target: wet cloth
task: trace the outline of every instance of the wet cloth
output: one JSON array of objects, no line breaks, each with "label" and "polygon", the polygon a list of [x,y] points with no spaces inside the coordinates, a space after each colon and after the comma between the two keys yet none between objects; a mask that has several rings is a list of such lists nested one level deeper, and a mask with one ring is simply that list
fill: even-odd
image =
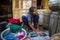
[{"label": "wet cloth", "polygon": [[[21,40],[24,39],[25,35],[25,32],[23,30],[20,32],[15,33],[9,32],[9,33],[4,35],[3,38],[7,40]],[[17,39],[15,39],[15,38],[16,38]]]},{"label": "wet cloth", "polygon": [[5,34],[4,39],[7,40],[20,40],[16,37],[15,37],[13,33],[10,33],[6,35]]},{"label": "wet cloth", "polygon": [[31,39],[29,40],[50,40],[49,33],[48,31],[44,32],[38,36],[36,33],[37,32],[32,31],[34,32],[32,32],[27,36]]}]

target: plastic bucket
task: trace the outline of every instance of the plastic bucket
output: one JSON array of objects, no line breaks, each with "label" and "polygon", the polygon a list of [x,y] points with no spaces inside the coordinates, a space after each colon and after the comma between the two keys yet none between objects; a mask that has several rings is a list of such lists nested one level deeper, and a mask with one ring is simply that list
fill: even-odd
[{"label": "plastic bucket", "polygon": [[[4,40],[5,40],[4,37],[6,35],[10,32],[10,28],[9,28],[5,30],[1,33],[1,39]],[[22,30],[25,34],[23,38],[19,40],[23,40],[26,36],[27,38],[27,33],[25,29],[22,28]]]}]

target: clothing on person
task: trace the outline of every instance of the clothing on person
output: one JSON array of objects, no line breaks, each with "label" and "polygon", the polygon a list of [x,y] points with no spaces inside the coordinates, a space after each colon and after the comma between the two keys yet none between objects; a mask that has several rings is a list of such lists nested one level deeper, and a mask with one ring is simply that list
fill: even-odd
[{"label": "clothing on person", "polygon": [[28,13],[28,14],[24,16],[25,15],[22,16],[23,24],[29,27],[30,27],[28,22],[31,22],[33,26],[37,25],[37,24],[39,20],[39,15],[37,15],[33,16],[32,14]]}]

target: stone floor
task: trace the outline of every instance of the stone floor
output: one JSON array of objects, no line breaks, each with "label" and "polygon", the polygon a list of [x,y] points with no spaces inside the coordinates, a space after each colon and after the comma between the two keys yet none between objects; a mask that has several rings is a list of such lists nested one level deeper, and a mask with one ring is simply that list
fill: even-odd
[{"label": "stone floor", "polygon": [[3,40],[1,38],[0,36],[0,40]]}]

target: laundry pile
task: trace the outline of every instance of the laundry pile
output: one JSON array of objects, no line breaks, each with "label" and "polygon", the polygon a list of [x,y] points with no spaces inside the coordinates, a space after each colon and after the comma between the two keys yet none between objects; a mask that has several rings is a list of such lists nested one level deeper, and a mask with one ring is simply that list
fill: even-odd
[{"label": "laundry pile", "polygon": [[20,40],[16,37],[15,37],[13,33],[11,33],[7,34],[4,38],[6,40]]},{"label": "laundry pile", "polygon": [[19,40],[23,38],[24,38],[24,35],[25,37],[23,30],[22,32],[14,33],[11,32],[4,36],[4,39],[7,40]]},{"label": "laundry pile", "polygon": [[43,34],[37,35],[34,31],[32,32],[27,36],[31,39],[29,40],[50,40],[49,33],[48,31],[41,33]]}]

